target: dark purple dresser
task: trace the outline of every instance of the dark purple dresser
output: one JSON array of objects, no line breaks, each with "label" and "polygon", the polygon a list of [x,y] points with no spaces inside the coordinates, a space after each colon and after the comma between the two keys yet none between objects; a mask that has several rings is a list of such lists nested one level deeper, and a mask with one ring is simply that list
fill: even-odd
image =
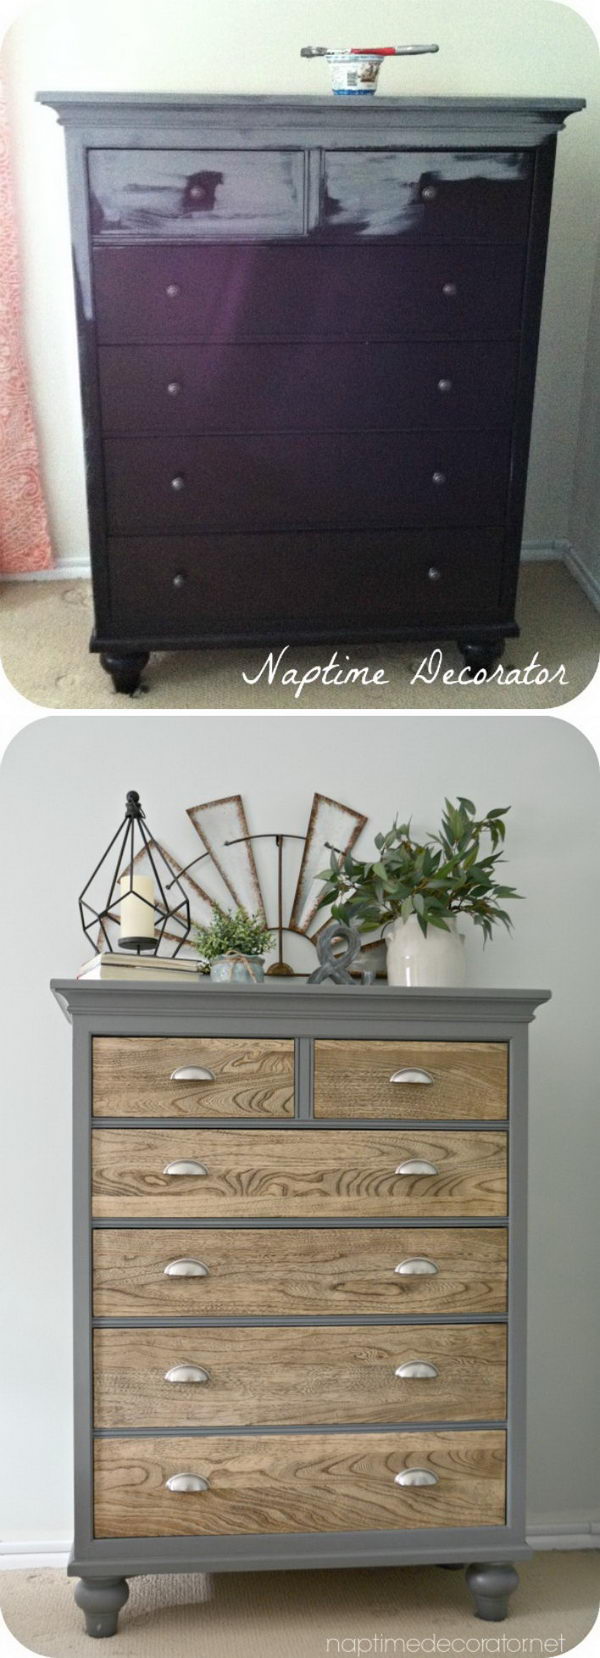
[{"label": "dark purple dresser", "polygon": [[83,400],[95,613],[92,643],[119,691],[133,692],[151,651],[222,645],[456,639],[471,669],[491,669],[516,626],[515,606],[556,134],[582,99],[363,99],[121,95],[44,92],[38,98],[58,111],[66,132]]}]

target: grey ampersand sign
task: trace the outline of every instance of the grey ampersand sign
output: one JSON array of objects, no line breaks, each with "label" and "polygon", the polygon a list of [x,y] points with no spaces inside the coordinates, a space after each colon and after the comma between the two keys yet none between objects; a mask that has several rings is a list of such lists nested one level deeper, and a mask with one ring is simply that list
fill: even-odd
[{"label": "grey ampersand sign", "polygon": [[[321,965],[309,976],[308,983],[321,983],[330,978],[336,984],[347,984],[359,982],[347,971],[361,949],[360,935],[356,929],[340,921],[333,920],[325,927],[316,940],[316,946],[319,959]],[[369,984],[373,982],[374,974],[370,969],[363,969],[361,975],[362,984]],[[346,950],[334,956],[333,949],[334,943],[340,940],[346,944]]]}]

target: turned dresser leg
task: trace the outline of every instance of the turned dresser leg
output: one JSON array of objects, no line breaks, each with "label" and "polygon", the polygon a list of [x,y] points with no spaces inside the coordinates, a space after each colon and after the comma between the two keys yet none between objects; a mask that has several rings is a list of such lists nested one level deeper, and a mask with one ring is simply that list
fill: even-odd
[{"label": "turned dresser leg", "polygon": [[509,1597],[519,1584],[518,1574],[513,1564],[493,1562],[471,1564],[467,1567],[465,1575],[467,1584],[474,1598],[477,1617],[488,1621],[501,1621],[506,1618],[508,1611]]},{"label": "turned dresser leg", "polygon": [[505,646],[505,639],[500,638],[491,641],[471,642],[458,641],[458,647],[464,659],[465,667],[470,670],[473,675],[481,670],[490,675],[498,663],[504,652]]},{"label": "turned dresser leg", "polygon": [[111,1637],[117,1633],[119,1612],[128,1599],[129,1591],[128,1583],[124,1578],[88,1579],[82,1578],[76,1585],[74,1593],[75,1602],[84,1613],[86,1633],[91,1637],[100,1638]]},{"label": "turned dresser leg", "polygon": [[149,659],[149,652],[143,652],[122,656],[108,652],[100,654],[100,661],[103,668],[112,678],[116,692],[132,695],[139,687],[142,672]]}]

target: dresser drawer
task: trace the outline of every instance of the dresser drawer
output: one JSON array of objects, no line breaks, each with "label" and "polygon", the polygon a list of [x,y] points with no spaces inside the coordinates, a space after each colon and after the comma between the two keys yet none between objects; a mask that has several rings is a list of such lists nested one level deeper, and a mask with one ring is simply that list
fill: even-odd
[{"label": "dresser drawer", "polygon": [[513,342],[410,344],[378,341],[360,342],[329,341],[316,344],[247,344],[123,346],[99,348],[100,385],[104,427],[108,435],[234,432],[273,429],[332,431],[387,427],[433,427],[442,431],[468,426],[500,427],[511,422],[518,352]]},{"label": "dresser drawer", "polygon": [[[96,1537],[195,1536],[208,1534],[318,1532],[503,1525],[505,1512],[505,1435],[500,1429],[419,1433],[266,1435],[172,1439],[96,1440],[94,1526]],[[170,1490],[167,1482],[183,1472],[201,1477],[203,1490]],[[432,1483],[412,1485],[397,1484],[397,1475],[423,1468],[432,1476]]]},{"label": "dresser drawer", "polygon": [[[242,535],[146,536],[111,537],[108,543],[112,622],[117,633],[168,639],[225,637],[242,641],[256,633],[271,644],[289,628],[315,635],[339,637],[339,629],[375,631],[384,637],[403,627],[440,627],[456,619],[457,626],[498,620],[504,537],[502,528],[475,530],[394,530],[269,534],[249,538]],[[236,596],[235,617],[232,621],[232,594]]]},{"label": "dresser drawer", "polygon": [[88,160],[92,227],[95,236],[136,235],[147,237],[215,238],[219,239],[302,234],[304,219],[304,152],[300,149],[265,150],[255,149],[110,149],[91,149]]},{"label": "dresser drawer", "polygon": [[232,436],[107,438],[104,445],[109,529],[113,534],[142,532],[247,531],[378,528],[471,526],[503,523],[509,477],[510,429],[504,428],[494,433],[478,432],[249,433]]},{"label": "dresser drawer", "polygon": [[319,1040],[315,1041],[314,1114],[319,1118],[500,1119],[508,1114],[508,1048],[506,1043],[464,1042],[412,1042]]},{"label": "dresser drawer", "polygon": [[102,343],[270,340],[391,339],[440,337],[501,339],[518,333],[526,256],[521,247],[449,246],[402,247],[368,244],[339,248],[311,244],[225,247],[143,246],[97,247],[92,258],[98,335]]},{"label": "dresser drawer", "polygon": [[[507,1238],[504,1228],[309,1227],[235,1229],[198,1227],[171,1229],[102,1228],[94,1230],[94,1312],[96,1316],[173,1317],[233,1316],[243,1319],[250,1312],[259,1316],[403,1315],[459,1313],[502,1314],[506,1309]],[[410,1270],[396,1271],[401,1264]]]},{"label": "dresser drawer", "polygon": [[530,151],[432,151],[336,150],[325,153],[320,220],[321,232],[336,236],[389,236],[407,241],[462,240],[469,242],[525,241],[528,229],[533,166]]},{"label": "dresser drawer", "polygon": [[163,1218],[330,1218],[499,1216],[506,1213],[506,1135],[502,1132],[424,1132],[307,1130],[96,1129],[93,1135],[92,1204],[95,1217]]},{"label": "dresser drawer", "polygon": [[[294,1116],[294,1042],[290,1040],[250,1038],[97,1037],[93,1039],[93,1111],[97,1117],[211,1117],[288,1118]],[[205,1072],[205,1076],[178,1074],[190,1071]]]},{"label": "dresser drawer", "polygon": [[94,1332],[94,1399],[96,1428],[312,1425],[316,1423],[373,1423],[502,1419],[506,1410],[506,1331],[503,1325],[296,1327],[292,1328],[98,1329]]}]

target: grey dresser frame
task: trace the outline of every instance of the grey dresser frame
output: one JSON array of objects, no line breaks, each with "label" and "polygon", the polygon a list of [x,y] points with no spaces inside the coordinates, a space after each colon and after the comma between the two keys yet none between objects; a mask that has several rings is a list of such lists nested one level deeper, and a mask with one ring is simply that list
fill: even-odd
[{"label": "grey dresser frame", "polygon": [[[551,992],[518,990],[400,990],[386,986],[217,985],[183,986],[86,982],[53,980],[52,991],[73,1026],[74,1233],[73,1242],[75,1349],[75,1542],[68,1573],[85,1579],[87,1587],[147,1572],[249,1570],[436,1563],[503,1562],[529,1557],[525,1536],[525,1390],[528,1023]],[[94,1319],[92,1311],[91,1234],[94,1226],[244,1227],[297,1227],[299,1221],[91,1221],[92,1038],[106,1036],[293,1037],[297,1044],[295,1117],[275,1122],[278,1128],[357,1130],[366,1124],[358,1119],[313,1120],[311,1089],[312,1045],[317,1038],[507,1042],[509,1049],[509,1110],[506,1120],[443,1120],[444,1131],[468,1128],[507,1131],[509,1153],[508,1402],[506,1422],[352,1425],[311,1424],[310,1428],[286,1427],[285,1432],[413,1431],[428,1428],[507,1427],[507,1509],[505,1526],[451,1529],[370,1531],[319,1534],[261,1535],[152,1539],[95,1539],[93,1532],[93,1470],[92,1329],[97,1326],[337,1325],[390,1323],[391,1314],[315,1317],[130,1318]],[[244,1128],[241,1118],[119,1118],[95,1119],[94,1127],[166,1128]],[[507,1315],[396,1315],[396,1323],[508,1323]],[[344,1226],[432,1226],[434,1219],[344,1221]],[[443,1227],[504,1226],[504,1219],[444,1219]],[[103,1430],[103,1437],[134,1438],[146,1430]],[[398,1120],[369,1119],[369,1129],[398,1127]],[[284,1429],[227,1429],[231,1434],[282,1433]],[[337,1226],[340,1219],[301,1222],[303,1226]],[[276,1120],[252,1121],[250,1126],[267,1132]],[[433,1120],[411,1121],[410,1128],[431,1129]],[[186,1430],[192,1439],[217,1430]]]}]

